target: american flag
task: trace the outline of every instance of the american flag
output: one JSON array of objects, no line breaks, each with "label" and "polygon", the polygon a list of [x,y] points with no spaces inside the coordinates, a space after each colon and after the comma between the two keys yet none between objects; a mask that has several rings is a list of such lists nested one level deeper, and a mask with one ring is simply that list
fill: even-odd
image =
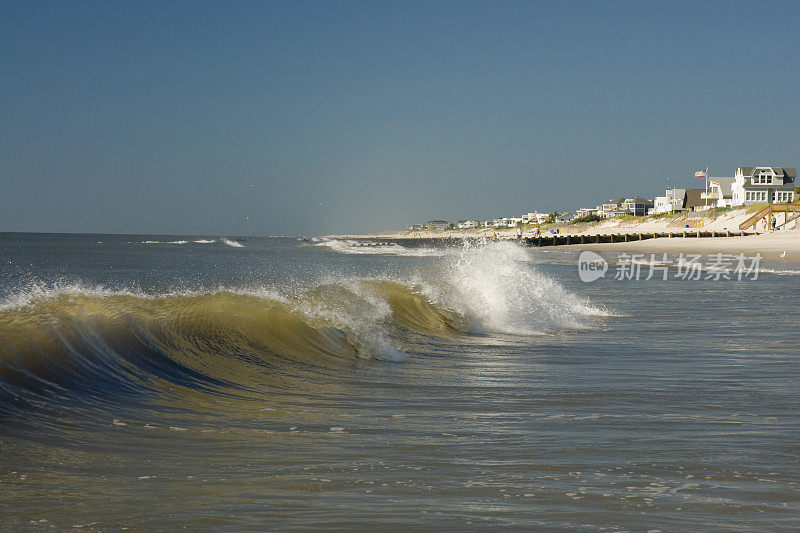
[{"label": "american flag", "polygon": [[702,171],[696,171],[694,175],[696,177],[707,177],[707,175],[706,171],[700,170]]}]

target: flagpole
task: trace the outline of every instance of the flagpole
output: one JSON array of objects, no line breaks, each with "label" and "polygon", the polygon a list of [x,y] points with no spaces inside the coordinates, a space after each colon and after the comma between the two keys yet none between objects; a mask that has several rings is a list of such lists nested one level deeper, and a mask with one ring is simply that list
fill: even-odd
[{"label": "flagpole", "polygon": [[706,191],[705,192],[705,200],[706,206],[708,209],[708,179],[709,181],[708,172],[708,166],[707,164],[705,175],[705,183],[706,181],[705,187]]}]

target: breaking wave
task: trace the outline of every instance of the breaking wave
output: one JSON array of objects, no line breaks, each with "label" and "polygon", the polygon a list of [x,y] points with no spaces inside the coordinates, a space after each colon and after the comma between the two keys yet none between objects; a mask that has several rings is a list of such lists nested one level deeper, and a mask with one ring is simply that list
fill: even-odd
[{"label": "breaking wave", "polygon": [[324,367],[369,359],[399,362],[406,359],[405,348],[423,335],[449,339],[471,334],[535,335],[588,327],[589,317],[606,314],[563,288],[532,265],[528,251],[513,244],[502,244],[466,247],[457,254],[402,276],[329,280],[301,288],[293,287],[181,291],[159,294],[86,287],[77,285],[28,288],[0,302],[0,398],[18,398],[21,389],[51,395],[65,391],[95,394],[125,391],[166,390],[175,383],[202,389],[248,388],[256,384],[243,377],[255,373],[276,381],[302,379],[302,375]]},{"label": "breaking wave", "polygon": [[406,247],[394,242],[368,241],[361,241],[346,239],[340,239],[324,238],[314,245],[327,248],[336,252],[347,254],[368,255],[382,255],[397,256],[420,257],[435,257],[451,255],[458,253],[459,249],[451,249],[440,247],[422,246]]},{"label": "breaking wave", "polygon": [[238,248],[245,247],[240,242],[234,241],[230,239],[226,238],[223,237],[221,240],[225,245]]}]

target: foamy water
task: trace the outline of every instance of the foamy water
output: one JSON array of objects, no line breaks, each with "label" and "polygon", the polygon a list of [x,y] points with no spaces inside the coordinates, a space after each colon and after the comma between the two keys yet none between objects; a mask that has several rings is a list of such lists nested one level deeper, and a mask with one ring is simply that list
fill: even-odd
[{"label": "foamy water", "polygon": [[458,252],[456,250],[447,248],[423,245],[412,247],[405,247],[399,244],[391,242],[373,241],[360,241],[345,239],[330,239],[326,238],[319,241],[315,245],[333,250],[340,253],[362,255],[381,255],[415,257],[437,257],[451,255]]},{"label": "foamy water", "polygon": [[244,245],[236,241],[231,240],[223,237],[221,240],[225,245],[238,248],[244,247]]}]

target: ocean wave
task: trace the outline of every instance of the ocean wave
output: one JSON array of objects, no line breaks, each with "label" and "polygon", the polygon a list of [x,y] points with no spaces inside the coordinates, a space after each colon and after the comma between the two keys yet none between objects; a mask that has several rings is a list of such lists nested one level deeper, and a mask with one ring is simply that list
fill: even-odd
[{"label": "ocean wave", "polygon": [[437,257],[457,254],[460,251],[456,248],[451,249],[440,247],[418,246],[420,247],[405,247],[397,243],[374,241],[359,241],[347,239],[336,239],[326,238],[321,240],[313,240],[315,246],[324,247],[339,253],[362,255],[382,255],[397,256],[420,257]]},{"label": "ocean wave", "polygon": [[240,248],[245,246],[236,241],[231,240],[227,238],[223,237],[222,239],[221,237],[221,242],[228,246],[233,247]]},{"label": "ocean wave", "polygon": [[784,269],[764,267],[760,267],[759,272],[762,273],[777,275],[800,275],[800,270],[794,269]]},{"label": "ocean wave", "polygon": [[[175,244],[180,245],[187,244],[190,242],[198,244],[210,244],[216,242],[216,240],[210,239],[198,239],[190,241],[186,240],[163,241],[155,240],[149,240],[141,241],[140,244]],[[220,241],[230,246],[237,247],[242,247],[241,243],[224,238]]]},{"label": "ocean wave", "polygon": [[[51,394],[55,391],[89,391],[93,394],[114,391],[168,390],[174,383],[199,388],[246,388],[255,385],[242,377],[265,369],[296,380],[299,372],[364,359],[400,362],[408,358],[403,349],[419,335],[453,338],[473,333],[490,334],[537,335],[589,327],[588,317],[608,314],[569,292],[534,266],[527,250],[510,242],[485,246],[467,246],[456,255],[422,267],[404,276],[329,279],[304,287],[221,288],[212,290],[183,290],[154,294],[79,285],[33,285],[0,301],[0,395],[19,396],[19,389]],[[231,370],[243,366],[251,370]]]}]

